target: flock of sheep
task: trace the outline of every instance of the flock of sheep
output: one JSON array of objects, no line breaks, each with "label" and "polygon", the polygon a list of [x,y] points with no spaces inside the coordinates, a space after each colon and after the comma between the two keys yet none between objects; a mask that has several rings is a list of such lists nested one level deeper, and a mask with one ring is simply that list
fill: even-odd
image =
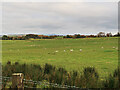
[{"label": "flock of sheep", "polygon": [[[75,50],[71,49],[70,48],[70,52],[73,52]],[[56,53],[60,51],[56,50],[55,53],[56,51]],[[82,52],[82,49],[80,49],[80,52]],[[62,50],[65,52],[66,52],[66,50]]]},{"label": "flock of sheep", "polygon": [[[114,47],[114,46],[111,48],[118,50],[118,47]],[[73,52],[74,50],[75,49],[70,49],[70,52]],[[78,50],[81,52],[84,50],[80,49]],[[56,51],[56,53],[60,51],[56,50],[55,53]],[[105,47],[100,47],[103,49]],[[65,52],[66,52],[66,50],[62,50]],[[19,50],[20,49],[16,50],[19,51]],[[46,47],[45,50],[47,49]],[[11,49],[10,51],[12,51]]]},{"label": "flock of sheep", "polygon": [[[118,48],[116,47],[111,47],[114,49],[118,50]],[[73,52],[74,50],[75,49],[70,49],[70,52]],[[81,52],[84,50],[80,49],[78,50]],[[60,51],[56,50],[55,53],[56,51],[56,53]],[[100,47],[103,49],[105,47]],[[66,50],[62,50],[65,52],[66,52]],[[46,49],[46,48],[45,47],[45,49]]]},{"label": "flock of sheep", "polygon": [[[113,46],[112,48],[118,50],[118,48]],[[103,49],[105,47],[100,47]]]}]

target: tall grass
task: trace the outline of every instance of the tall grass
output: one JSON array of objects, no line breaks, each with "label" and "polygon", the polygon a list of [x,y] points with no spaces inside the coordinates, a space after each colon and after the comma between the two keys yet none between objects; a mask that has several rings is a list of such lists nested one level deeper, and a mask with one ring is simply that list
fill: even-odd
[{"label": "tall grass", "polygon": [[[120,70],[119,68],[114,71],[113,75],[110,74],[109,77],[102,81],[99,79],[99,75],[97,71],[94,67],[88,67],[84,68],[83,72],[81,73],[83,74],[78,73],[77,71],[73,71],[69,72],[63,68],[61,67],[58,68],[54,66],[49,64],[45,64],[44,67],[42,67],[39,65],[32,64],[30,65],[24,64],[20,64],[17,62],[16,61],[13,65],[9,60],[6,65],[2,66],[3,68],[2,67],[3,71],[2,69],[2,75],[5,76],[12,77],[10,76],[14,73],[18,73],[16,72],[20,73],[20,72],[24,74],[24,78],[28,80],[33,79],[31,80],[38,81],[47,80],[48,82],[53,83],[57,83],[62,85],[66,85],[75,86],[82,88],[118,88],[119,86],[119,82]],[[4,87],[7,85],[5,84],[2,86]]]}]

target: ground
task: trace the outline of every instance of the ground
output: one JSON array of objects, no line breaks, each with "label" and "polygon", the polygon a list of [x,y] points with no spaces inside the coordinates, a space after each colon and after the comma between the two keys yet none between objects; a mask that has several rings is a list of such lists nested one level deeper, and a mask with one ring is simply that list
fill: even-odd
[{"label": "ground", "polygon": [[[67,71],[76,70],[80,72],[82,71],[84,67],[90,66],[94,66],[97,70],[100,75],[100,77],[107,77],[108,74],[113,73],[113,71],[117,68],[118,64],[118,38],[113,37],[115,38],[113,38],[94,38],[68,39],[51,39],[41,40],[43,39],[35,40],[3,40],[2,43],[2,64],[5,65],[7,61],[11,61],[12,63],[17,62],[21,63],[34,64],[32,63],[36,64],[45,65],[43,64],[48,63],[54,65],[58,67],[64,67]],[[69,50],[74,49],[71,51]]]}]

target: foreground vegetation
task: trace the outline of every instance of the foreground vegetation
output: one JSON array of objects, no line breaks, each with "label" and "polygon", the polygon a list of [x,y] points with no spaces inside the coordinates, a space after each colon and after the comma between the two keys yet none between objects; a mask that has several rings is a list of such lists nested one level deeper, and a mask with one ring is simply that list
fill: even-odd
[{"label": "foreground vegetation", "polygon": [[[30,65],[24,64],[20,64],[17,62],[14,63],[16,64],[11,64],[10,60],[4,67],[3,65],[2,75],[4,76],[11,77],[12,74],[18,72],[18,73],[22,72],[24,74],[24,78],[28,80],[41,81],[45,80],[51,83],[56,83],[61,85],[65,85],[76,86],[80,88],[119,88],[119,81],[118,83],[119,79],[118,76],[120,76],[120,70],[118,69],[115,70],[114,73],[109,75],[109,77],[108,77],[104,80],[100,79],[99,76],[99,75],[96,68],[92,67],[88,67],[84,68],[85,69],[81,72],[83,73],[76,72],[78,71],[73,71],[69,72],[63,68],[61,67],[57,68],[54,66],[49,64],[45,64],[44,68],[39,65],[32,64]],[[5,82],[3,78],[3,88],[5,88],[8,82]],[[37,88],[39,86],[32,84],[28,85],[31,87],[33,87],[33,86]],[[51,86],[47,87],[45,88],[51,88],[49,87]],[[12,86],[8,87],[9,88]]]}]

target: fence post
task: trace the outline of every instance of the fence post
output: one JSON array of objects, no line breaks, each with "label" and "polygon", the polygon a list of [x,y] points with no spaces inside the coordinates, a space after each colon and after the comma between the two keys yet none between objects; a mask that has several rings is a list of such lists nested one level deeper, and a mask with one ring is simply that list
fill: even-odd
[{"label": "fence post", "polygon": [[23,77],[24,77],[22,73],[13,73],[12,76],[12,88],[24,89],[23,81]]}]

